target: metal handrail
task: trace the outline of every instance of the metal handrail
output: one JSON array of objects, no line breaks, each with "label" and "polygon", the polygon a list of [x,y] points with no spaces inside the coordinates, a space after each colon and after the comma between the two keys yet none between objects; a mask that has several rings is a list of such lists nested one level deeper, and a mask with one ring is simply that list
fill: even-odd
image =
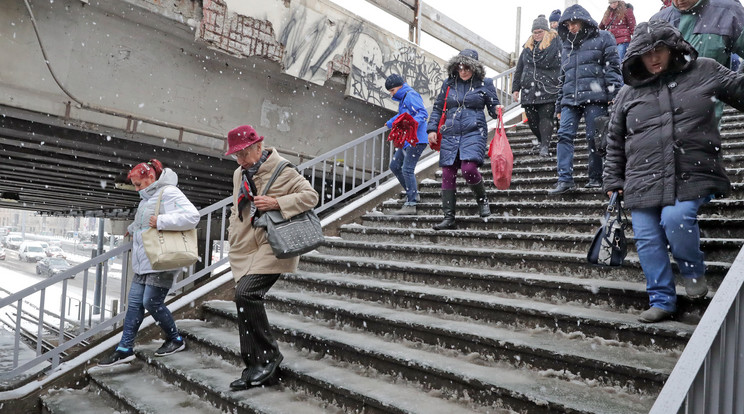
[{"label": "metal handrail", "polygon": [[738,413],[744,412],[744,381],[741,376],[744,371],[744,294],[742,287],[744,283],[744,248],[739,253],[717,290],[649,413],[656,414],[683,413],[687,414]]},{"label": "metal handrail", "polygon": [[[126,296],[126,278],[132,243],[128,242],[25,289],[0,299],[0,309],[14,305],[17,315],[22,315],[24,303],[29,301],[33,295],[40,294],[37,338],[36,357],[22,364],[18,362],[21,349],[21,318],[17,317],[15,323],[15,340],[12,370],[0,373],[0,381],[22,378],[33,368],[45,363],[50,364],[45,370],[53,370],[59,366],[62,353],[97,335],[114,329],[124,318],[124,304]],[[389,128],[382,127],[309,161],[300,164],[297,168],[319,192],[321,196],[316,211],[321,213],[361,192],[371,189],[392,175],[388,165],[395,149],[387,139]],[[205,267],[195,273],[193,266],[187,269],[184,278],[174,284],[170,291],[182,289],[227,263],[224,250],[220,248],[220,258],[211,264],[211,241],[213,214],[219,214],[220,228],[220,247],[225,245],[228,208],[232,203],[232,197],[228,197],[199,211],[201,217],[207,221],[203,245],[208,247],[201,260]],[[61,285],[61,291],[59,305],[60,313],[54,317],[59,320],[57,343],[54,348],[44,351],[40,345],[44,315],[54,313],[45,307],[47,291]],[[97,323],[88,328],[85,323],[88,295],[89,269],[94,266],[101,266],[101,279],[96,290],[100,289],[101,304],[97,305]],[[122,257],[122,274],[118,308],[106,310],[105,301],[109,270],[109,259]],[[81,309],[79,317],[74,320],[66,317],[65,307],[68,299],[68,282],[79,273],[83,274]],[[493,78],[499,92],[501,101],[508,110],[516,105],[509,92],[513,78],[513,69]],[[427,148],[421,159],[438,155]]]}]

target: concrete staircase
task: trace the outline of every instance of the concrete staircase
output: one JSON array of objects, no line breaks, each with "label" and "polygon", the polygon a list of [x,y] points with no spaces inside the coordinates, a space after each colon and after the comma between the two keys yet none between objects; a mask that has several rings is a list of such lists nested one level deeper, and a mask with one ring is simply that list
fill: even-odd
[{"label": "concrete staircase", "polygon": [[[41,398],[44,412],[81,414],[92,412],[174,413],[251,412],[262,413],[594,413],[647,413],[709,301],[694,302],[681,297],[678,319],[652,325],[636,322],[637,314],[648,306],[644,278],[632,244],[625,265],[617,270],[588,266],[584,257],[607,200],[600,190],[582,188],[586,179],[586,149],[582,133],[576,141],[576,191],[556,198],[546,195],[555,180],[555,158],[543,159],[530,152],[532,136],[524,126],[508,134],[516,157],[511,190],[499,191],[491,186],[488,165],[484,165],[493,215],[485,220],[476,216],[476,203],[464,182],[458,183],[458,230],[436,232],[430,227],[441,219],[438,176],[422,178],[419,215],[398,217],[385,214],[401,206],[402,200],[387,200],[357,223],[347,224],[317,252],[304,257],[297,273],[283,277],[266,297],[270,317],[285,357],[279,385],[239,392],[228,391],[228,383],[241,374],[235,304],[229,300],[208,302],[199,308],[199,318],[178,321],[188,343],[188,350],[162,359],[152,357],[160,341],[139,344],[136,361],[128,367],[90,368],[81,389],[52,390]],[[724,154],[735,187],[731,198],[714,201],[703,208],[700,219],[711,284],[717,287],[744,242],[744,170],[738,168],[744,158],[744,116],[726,111]]]}]

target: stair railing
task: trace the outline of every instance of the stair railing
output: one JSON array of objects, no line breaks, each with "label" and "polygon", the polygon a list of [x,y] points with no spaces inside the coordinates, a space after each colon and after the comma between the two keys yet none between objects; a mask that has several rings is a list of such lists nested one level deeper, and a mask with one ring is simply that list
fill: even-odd
[{"label": "stair railing", "polygon": [[[128,268],[133,243],[129,242],[47,279],[0,299],[0,325],[4,325],[14,332],[12,370],[0,372],[0,382],[12,381],[15,385],[42,372],[56,369],[67,352],[73,348],[89,346],[87,341],[115,329],[124,319]],[[297,168],[319,192],[320,198],[316,211],[321,213],[378,185],[392,175],[388,165],[395,149],[387,139],[389,128],[382,127],[335,149],[301,164]],[[228,264],[224,248],[219,248],[219,257],[213,262],[211,255],[213,241],[221,247],[226,245],[227,208],[232,204],[232,196],[199,211],[203,222],[205,221],[204,246],[208,246],[201,258],[204,268],[195,272],[194,266],[185,269],[183,278],[175,283],[171,292],[186,288]],[[514,68],[493,78],[501,101],[508,110],[518,105],[511,96]],[[35,357],[20,361],[23,348],[20,340],[30,329],[36,330]],[[112,261],[121,258],[121,272],[118,295],[109,295],[107,286],[112,279]],[[31,307],[38,311],[38,326],[24,326],[24,307]],[[69,284],[82,273],[82,284],[79,292]],[[210,240],[214,223],[220,225],[219,240]],[[68,303],[78,302],[78,309],[74,317],[69,317]],[[45,335],[44,326],[55,325],[52,335]],[[421,159],[438,155],[427,148]],[[89,272],[92,267],[101,267],[101,272]],[[93,292],[89,292],[89,286],[95,286]],[[108,309],[105,303],[112,298]],[[95,281],[99,273],[101,278]]]},{"label": "stair railing", "polygon": [[744,413],[744,292],[741,288],[744,284],[744,248],[737,256],[703,315],[694,332],[651,409],[650,414],[684,413],[689,414],[729,413]]}]

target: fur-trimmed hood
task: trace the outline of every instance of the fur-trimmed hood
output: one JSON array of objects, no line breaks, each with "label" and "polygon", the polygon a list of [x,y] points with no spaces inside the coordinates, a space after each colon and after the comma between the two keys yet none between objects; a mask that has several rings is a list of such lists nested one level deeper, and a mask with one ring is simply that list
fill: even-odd
[{"label": "fur-trimmed hood", "polygon": [[473,77],[482,80],[486,77],[485,67],[478,59],[478,54],[475,50],[469,49],[463,49],[460,53],[449,60],[447,66],[448,77],[453,78],[458,76],[458,66],[461,64],[466,65],[473,69]]},{"label": "fur-trimmed hood", "polygon": [[640,56],[661,44],[666,45],[671,51],[670,63],[667,72],[680,72],[684,70],[697,59],[698,53],[691,44],[685,41],[680,31],[666,21],[654,20],[650,22],[645,22],[638,25],[635,31],[622,64],[622,72],[625,83],[631,86],[640,86],[651,82],[660,75],[653,75],[647,71]]}]

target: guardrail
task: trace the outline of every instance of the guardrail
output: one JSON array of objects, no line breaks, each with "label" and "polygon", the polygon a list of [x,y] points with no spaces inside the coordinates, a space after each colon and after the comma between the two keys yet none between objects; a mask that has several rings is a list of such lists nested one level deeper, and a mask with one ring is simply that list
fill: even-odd
[{"label": "guardrail", "polygon": [[650,414],[684,413],[689,414],[738,413],[744,412],[744,321],[744,293],[741,288],[744,283],[744,249],[742,249],[717,290],[652,408]]}]

